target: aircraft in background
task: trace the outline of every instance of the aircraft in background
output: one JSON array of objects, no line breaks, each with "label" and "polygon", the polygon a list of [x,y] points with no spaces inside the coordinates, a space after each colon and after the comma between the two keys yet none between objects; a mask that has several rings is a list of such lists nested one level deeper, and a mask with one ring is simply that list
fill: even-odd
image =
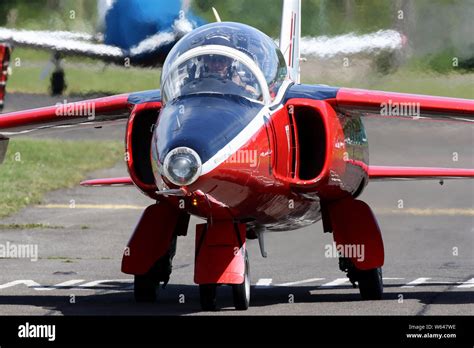
[{"label": "aircraft in background", "polygon": [[[96,58],[105,62],[126,66],[139,66],[146,67],[161,66],[170,50],[180,38],[198,26],[205,24],[204,20],[193,13],[190,9],[190,0],[98,0],[98,34],[94,35],[83,33],[60,31],[34,31],[0,28],[0,71],[4,72],[0,81],[0,112],[2,108],[7,80],[7,70],[12,47],[29,47],[51,51],[52,55],[51,62],[42,75],[46,75],[51,69],[50,90],[52,95],[61,95],[66,87],[64,68],[61,65],[61,58],[68,56],[82,56]],[[302,55],[307,57],[330,58],[338,55],[347,56],[363,52],[373,54],[381,51],[392,52],[401,50],[406,42],[406,38],[395,30],[381,30],[374,33],[361,35],[349,34],[332,37],[323,36],[302,38],[300,45]]]},{"label": "aircraft in background", "polygon": [[[161,66],[169,51],[180,38],[195,28],[206,22],[191,11],[189,0],[98,0],[98,28],[102,31],[95,35],[84,33],[61,31],[40,31],[0,28],[0,43],[6,44],[10,47],[29,47],[47,50],[52,52],[52,65],[54,69],[51,76],[51,94],[56,95],[62,94],[66,87],[64,70],[61,65],[61,58],[68,56],[81,56],[99,59],[105,62],[126,66],[140,66],[144,67]],[[4,62],[8,62],[7,57],[4,56]]]}]

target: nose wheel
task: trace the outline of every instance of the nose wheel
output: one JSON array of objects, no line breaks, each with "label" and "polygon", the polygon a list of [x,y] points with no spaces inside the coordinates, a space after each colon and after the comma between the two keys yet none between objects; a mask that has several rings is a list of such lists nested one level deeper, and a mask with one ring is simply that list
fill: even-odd
[{"label": "nose wheel", "polygon": [[174,236],[167,254],[160,258],[147,273],[140,275],[134,275],[134,297],[136,302],[143,303],[154,303],[157,299],[157,293],[161,282],[165,288],[169,280],[172,270],[172,261],[176,251],[176,246],[177,238]]},{"label": "nose wheel", "polygon": [[[239,284],[232,284],[232,289],[234,306],[236,310],[246,310],[249,308],[251,288],[250,285],[250,274],[249,261],[247,251],[245,251],[245,262],[244,279],[243,283]],[[199,284],[200,295],[200,299],[201,307],[203,311],[214,311],[218,308],[216,306],[217,292],[217,288],[218,284]]]},{"label": "nose wheel", "polygon": [[143,275],[135,275],[134,280],[134,297],[136,302],[141,303],[151,303],[156,301],[157,297],[157,292],[159,283],[154,276],[148,274]]},{"label": "nose wheel", "polygon": [[244,282],[241,284],[232,284],[233,297],[234,305],[236,310],[247,310],[249,306],[250,300],[250,278],[249,261],[247,251],[245,251],[245,265]]}]

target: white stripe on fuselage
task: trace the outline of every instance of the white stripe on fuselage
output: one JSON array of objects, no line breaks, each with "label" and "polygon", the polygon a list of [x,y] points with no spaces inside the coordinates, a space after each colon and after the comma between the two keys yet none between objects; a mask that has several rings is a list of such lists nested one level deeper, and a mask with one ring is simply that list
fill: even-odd
[{"label": "white stripe on fuselage", "polygon": [[[285,81],[273,103],[267,106],[263,106],[259,113],[254,118],[240,133],[221,149],[212,157],[202,165],[202,170],[201,175],[205,175],[213,170],[228,159],[255,136],[265,124],[264,116],[265,116],[269,119],[278,111],[283,107],[282,101],[287,89],[291,86],[292,82],[290,81]],[[273,106],[280,104],[275,110],[270,110]]]},{"label": "white stripe on fuselage", "polygon": [[222,163],[228,159],[250,140],[265,124],[264,121],[264,116],[270,117],[270,111],[267,106],[263,106],[257,115],[240,133],[221,149],[212,157],[202,165],[202,170],[201,175],[204,175],[210,172]]}]

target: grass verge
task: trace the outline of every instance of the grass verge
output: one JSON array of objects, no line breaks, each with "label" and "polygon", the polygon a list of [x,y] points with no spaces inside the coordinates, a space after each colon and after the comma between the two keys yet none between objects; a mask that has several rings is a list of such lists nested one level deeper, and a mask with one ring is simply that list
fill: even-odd
[{"label": "grass verge", "polygon": [[[66,95],[85,94],[96,92],[111,94],[126,93],[159,88],[161,69],[151,69],[131,67],[127,68],[115,65],[107,65],[101,61],[82,57],[65,57],[64,62],[65,77],[67,86]],[[49,54],[42,51],[24,48],[14,48],[11,60],[11,74],[8,79],[7,88],[7,93],[18,92],[44,94],[49,94],[50,77],[49,73],[45,79],[40,78],[44,70],[48,66]]]},{"label": "grass verge", "polygon": [[10,141],[10,145],[4,162],[0,167],[0,218],[10,215],[30,204],[40,204],[44,193],[57,189],[71,187],[78,184],[88,172],[112,166],[124,156],[121,142],[107,141],[76,141],[21,139],[15,139]]}]

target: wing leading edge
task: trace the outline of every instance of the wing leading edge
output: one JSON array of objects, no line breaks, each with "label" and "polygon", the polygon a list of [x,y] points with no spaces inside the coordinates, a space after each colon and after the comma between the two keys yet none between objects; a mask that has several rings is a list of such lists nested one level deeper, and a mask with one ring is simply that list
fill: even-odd
[{"label": "wing leading edge", "polygon": [[[431,122],[445,122],[464,123],[472,126],[474,122],[474,100],[399,93],[384,92],[359,89],[342,88],[337,91],[336,97],[330,101],[340,113],[357,116],[364,118],[390,119],[394,118],[416,122],[424,121]],[[378,181],[395,180],[456,179],[474,177],[474,169],[417,167],[385,166],[368,166],[369,179]]]},{"label": "wing leading edge", "polygon": [[356,113],[362,116],[368,117],[389,118],[409,119],[414,120],[426,120],[449,121],[474,123],[474,100],[457,98],[453,98],[411,94],[367,90],[347,88],[340,88],[337,93],[335,100],[336,106],[341,112],[348,114]]},{"label": "wing leading edge", "polygon": [[8,136],[29,132],[38,129],[51,128],[68,125],[89,124],[96,124],[102,122],[128,118],[133,107],[136,105],[149,102],[161,102],[161,94],[160,90],[152,90],[128,94],[123,94],[69,103],[58,103],[53,106],[0,114],[0,134]]}]

